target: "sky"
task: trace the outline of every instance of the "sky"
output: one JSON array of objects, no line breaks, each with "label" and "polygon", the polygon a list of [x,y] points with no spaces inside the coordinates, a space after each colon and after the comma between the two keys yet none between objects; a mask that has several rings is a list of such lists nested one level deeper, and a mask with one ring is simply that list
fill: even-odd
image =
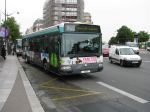
[{"label": "sky", "polygon": [[[117,32],[117,30],[122,27],[121,26],[125,25],[135,32],[144,31],[150,33],[150,0],[84,0],[85,6],[84,12],[90,12],[91,14],[93,23],[101,26],[103,41],[108,42],[109,40],[112,36],[116,36]],[[26,29],[32,26],[34,21],[38,18],[42,18],[43,14],[43,8],[44,2],[47,0],[7,0],[7,13],[11,15],[12,16],[14,16],[17,22],[20,26],[21,32],[25,33]],[[4,19],[4,15],[3,14],[5,10],[4,5],[4,1],[6,0],[0,0],[0,20]],[[19,14],[16,13],[19,12]]]}]

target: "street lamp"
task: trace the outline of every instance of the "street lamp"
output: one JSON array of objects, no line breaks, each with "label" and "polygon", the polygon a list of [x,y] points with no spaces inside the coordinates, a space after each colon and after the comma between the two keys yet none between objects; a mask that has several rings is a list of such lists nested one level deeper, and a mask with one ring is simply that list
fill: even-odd
[{"label": "street lamp", "polygon": [[[6,5],[6,3],[7,5],[6,0],[5,1],[5,13],[3,13],[5,17],[4,21],[5,25],[4,26],[5,30],[4,33],[5,31],[4,35],[5,47],[7,50],[8,48],[8,37],[7,39],[8,34],[8,30],[6,24],[7,17],[12,15],[16,12],[17,12],[18,15],[20,13],[18,11],[13,12],[13,13],[8,14],[6,10],[7,9]],[[9,52],[8,53],[9,55]]]},{"label": "street lamp", "polygon": [[5,18],[4,22],[5,24],[4,28],[5,26],[5,31],[4,35],[6,36],[4,36],[5,42],[5,47],[7,50],[7,45],[6,32],[6,15],[7,17],[6,12],[6,0],[5,1],[5,13],[4,14]]}]

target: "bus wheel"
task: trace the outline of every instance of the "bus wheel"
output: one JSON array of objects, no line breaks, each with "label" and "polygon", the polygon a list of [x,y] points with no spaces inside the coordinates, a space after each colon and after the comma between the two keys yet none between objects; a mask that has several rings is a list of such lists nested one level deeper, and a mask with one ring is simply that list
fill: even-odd
[{"label": "bus wheel", "polygon": [[25,60],[26,61],[24,62],[29,63],[29,59],[26,55]]},{"label": "bus wheel", "polygon": [[43,63],[43,67],[46,72],[48,72],[48,63],[46,61]]}]

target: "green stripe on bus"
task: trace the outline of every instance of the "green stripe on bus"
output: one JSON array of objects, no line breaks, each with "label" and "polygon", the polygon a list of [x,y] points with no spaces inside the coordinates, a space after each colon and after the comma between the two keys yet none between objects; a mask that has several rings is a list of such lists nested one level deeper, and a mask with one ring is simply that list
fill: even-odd
[{"label": "green stripe on bus", "polygon": [[56,53],[52,53],[51,56],[50,61],[51,59],[51,65],[55,67],[58,67],[58,62]]}]

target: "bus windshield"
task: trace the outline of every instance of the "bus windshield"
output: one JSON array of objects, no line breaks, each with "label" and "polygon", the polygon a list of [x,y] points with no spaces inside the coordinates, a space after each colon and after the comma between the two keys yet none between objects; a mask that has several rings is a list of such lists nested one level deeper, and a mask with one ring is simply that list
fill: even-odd
[{"label": "bus windshield", "polygon": [[63,35],[62,49],[63,55],[67,56],[65,55],[81,56],[85,56],[83,55],[89,56],[95,54],[95,55],[99,55],[101,49],[100,46],[101,42],[100,44],[100,35],[98,34],[63,34]]},{"label": "bus windshield", "polygon": [[16,42],[16,48],[22,48],[22,39],[17,39]]},{"label": "bus windshield", "polygon": [[147,42],[147,47],[150,47],[150,42]]}]

